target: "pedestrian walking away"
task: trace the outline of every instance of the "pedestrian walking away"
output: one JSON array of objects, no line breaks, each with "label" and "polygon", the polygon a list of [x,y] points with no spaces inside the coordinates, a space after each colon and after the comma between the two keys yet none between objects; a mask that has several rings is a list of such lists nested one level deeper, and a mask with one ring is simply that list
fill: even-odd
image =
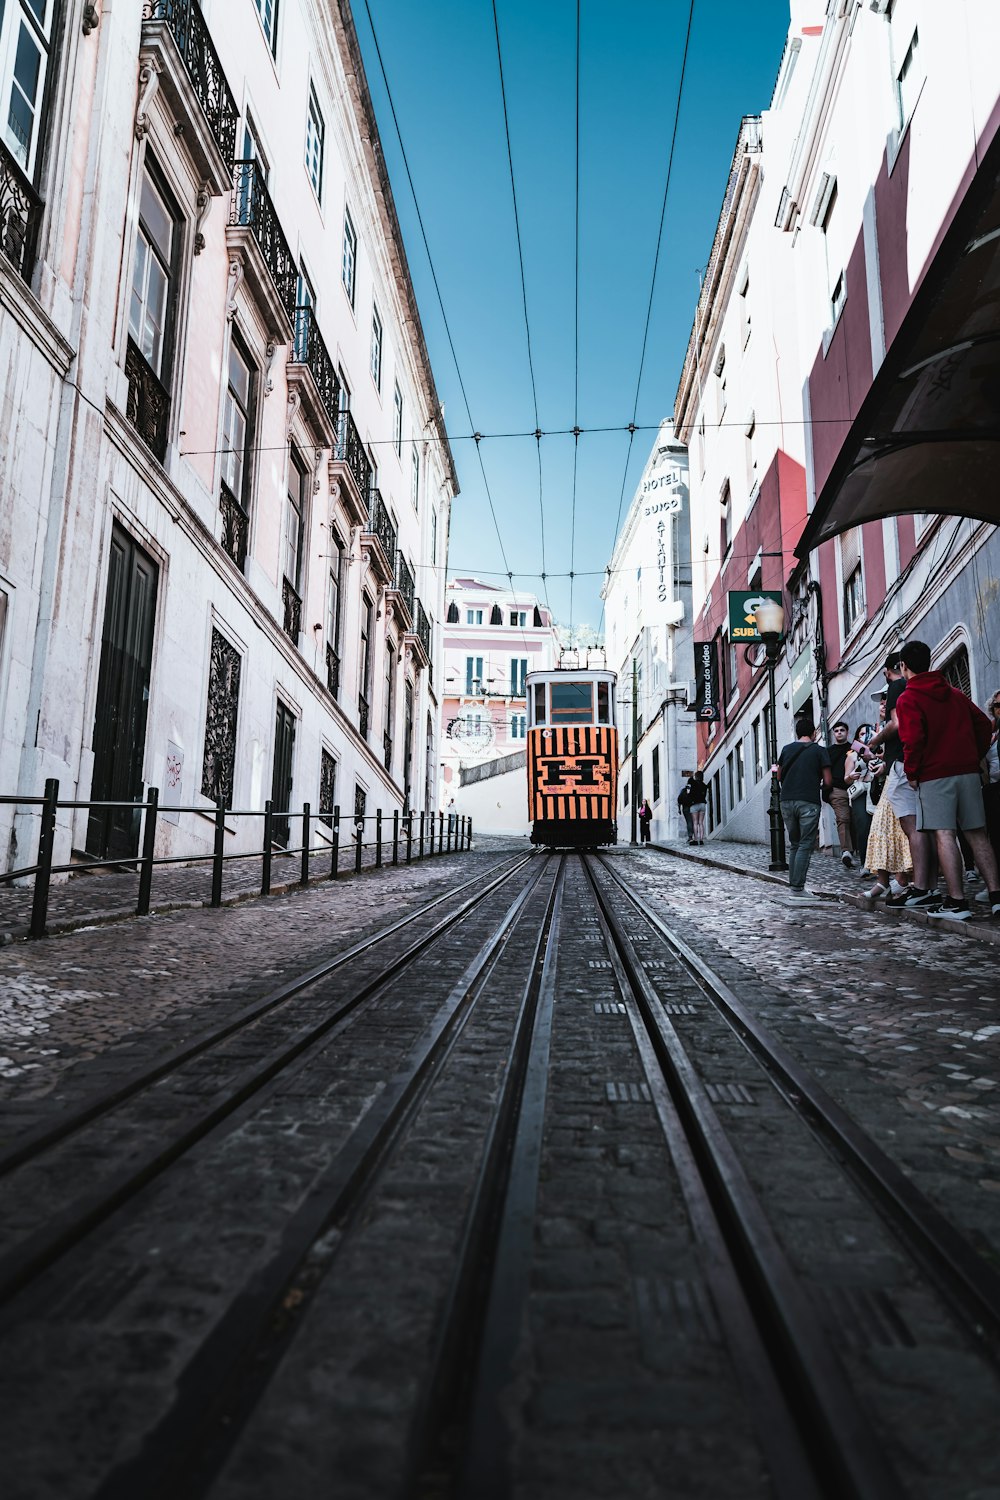
[{"label": "pedestrian walking away", "polygon": [[704,781],[704,773],[698,769],[691,778],[689,796],[693,827],[693,843],[701,846],[704,842],[706,805],[708,789]]},{"label": "pedestrian walking away", "polygon": [[812,903],[816,900],[805,889],[805,881],[816,838],[821,806],[821,788],[832,788],[830,757],[826,749],[815,744],[816,731],[810,718],[800,718],[795,723],[796,740],[782,748],[775,770],[779,780],[781,809],[787,832],[789,848],[789,899],[794,903]]},{"label": "pedestrian walking away", "polygon": [[650,828],[652,817],[652,809],[647,798],[643,797],[638,809],[638,817],[641,843],[650,843]]},{"label": "pedestrian walking away", "polygon": [[897,701],[897,716],[904,749],[904,772],[918,800],[917,827],[933,834],[948,893],[947,901],[930,915],[946,920],[968,920],[971,913],[963,888],[963,860],[956,837],[961,829],[986,885],[992,916],[1000,919],[1000,884],[997,862],[987,834],[982,782],[982,763],[988,754],[995,730],[989,719],[962,693],[950,685],[940,672],[930,670],[931,651],[923,642],[909,642],[901,651],[901,666],[908,685]]}]

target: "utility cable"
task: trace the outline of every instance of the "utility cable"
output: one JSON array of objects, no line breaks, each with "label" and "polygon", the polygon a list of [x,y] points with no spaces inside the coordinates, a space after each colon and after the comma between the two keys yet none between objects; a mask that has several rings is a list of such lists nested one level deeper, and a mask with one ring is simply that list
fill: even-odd
[{"label": "utility cable", "polygon": [[572,485],[570,556],[570,606],[569,637],[571,646],[574,621],[575,542],[579,437],[579,318],[580,296],[580,73],[581,37],[581,0],[576,2],[575,88],[575,202],[574,255],[574,439]]}]

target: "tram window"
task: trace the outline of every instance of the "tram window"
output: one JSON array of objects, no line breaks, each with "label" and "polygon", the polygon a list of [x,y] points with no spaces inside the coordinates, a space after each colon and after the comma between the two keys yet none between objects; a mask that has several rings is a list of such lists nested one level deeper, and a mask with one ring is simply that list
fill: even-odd
[{"label": "tram window", "polygon": [[551,687],[551,711],[553,721],[562,724],[580,724],[593,722],[593,699],[592,684],[588,682],[552,682]]},{"label": "tram window", "polygon": [[537,683],[533,685],[534,687],[534,724],[543,724],[546,720],[545,689],[545,683]]},{"label": "tram window", "polygon": [[600,680],[597,684],[597,705],[598,709],[597,720],[599,724],[610,724],[610,698],[609,683]]}]

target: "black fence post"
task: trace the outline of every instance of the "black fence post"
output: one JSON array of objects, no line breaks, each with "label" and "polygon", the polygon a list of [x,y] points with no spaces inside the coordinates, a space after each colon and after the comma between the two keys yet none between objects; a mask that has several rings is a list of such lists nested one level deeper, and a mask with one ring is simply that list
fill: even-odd
[{"label": "black fence post", "polygon": [[450,855],[452,851],[452,845],[453,829],[457,820],[455,815],[449,813],[447,824],[447,851]]},{"label": "black fence post", "polygon": [[44,938],[46,931],[47,911],[58,801],[59,783],[57,779],[50,778],[45,780],[44,799],[42,807],[37,862],[38,868],[35,878],[29,933],[31,939]]},{"label": "black fence post", "polygon": [[470,816],[467,820],[466,837],[466,848],[471,850],[472,844],[472,821]]},{"label": "black fence post", "polygon": [[143,849],[136,912],[137,916],[146,916],[149,912],[150,906],[158,799],[158,788],[150,787],[147,792],[147,798],[143,831]]},{"label": "black fence post", "polygon": [[365,819],[363,817],[356,820],[357,840],[355,854],[355,874],[360,873],[362,866],[362,851]]},{"label": "black fence post", "polygon": [[264,824],[263,839],[261,895],[266,896],[270,895],[272,857],[273,817],[273,804],[271,800],[266,800],[264,810]]},{"label": "black fence post", "polygon": [[439,813],[438,836],[438,842],[437,846],[439,855],[443,852],[444,846],[444,812]]},{"label": "black fence post", "polygon": [[339,805],[335,805],[333,811],[331,869],[331,878],[335,880],[339,875],[340,811]]},{"label": "black fence post", "polygon": [[406,823],[406,863],[410,864],[412,860],[413,826],[413,814],[412,810],[407,814]]},{"label": "black fence post", "polygon": [[421,811],[419,818],[419,850],[418,857],[422,860],[424,856],[425,834],[425,812]]},{"label": "black fence post", "polygon": [[311,826],[310,812],[311,812],[310,804],[306,801],[303,805],[302,824],[302,848],[300,886],[307,886],[309,882],[309,869]]},{"label": "black fence post", "polygon": [[383,816],[381,808],[376,810],[376,852],[375,861],[376,867],[380,867],[382,863],[382,828]]},{"label": "black fence post", "polygon": [[222,893],[223,862],[225,841],[225,802],[220,798],[216,810],[212,879],[211,906],[215,908],[221,907]]},{"label": "black fence post", "polygon": [[399,859],[399,810],[394,808],[393,815],[393,840],[392,865],[398,865]]}]

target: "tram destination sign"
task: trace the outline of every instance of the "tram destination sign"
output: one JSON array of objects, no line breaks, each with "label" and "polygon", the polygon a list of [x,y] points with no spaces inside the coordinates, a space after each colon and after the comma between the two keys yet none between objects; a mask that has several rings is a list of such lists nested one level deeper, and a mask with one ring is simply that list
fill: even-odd
[{"label": "tram destination sign", "polygon": [[755,614],[756,608],[767,600],[783,603],[781,591],[755,590],[733,591],[728,592],[729,618],[729,634],[732,641],[747,644],[759,642],[761,638],[757,629]]}]

